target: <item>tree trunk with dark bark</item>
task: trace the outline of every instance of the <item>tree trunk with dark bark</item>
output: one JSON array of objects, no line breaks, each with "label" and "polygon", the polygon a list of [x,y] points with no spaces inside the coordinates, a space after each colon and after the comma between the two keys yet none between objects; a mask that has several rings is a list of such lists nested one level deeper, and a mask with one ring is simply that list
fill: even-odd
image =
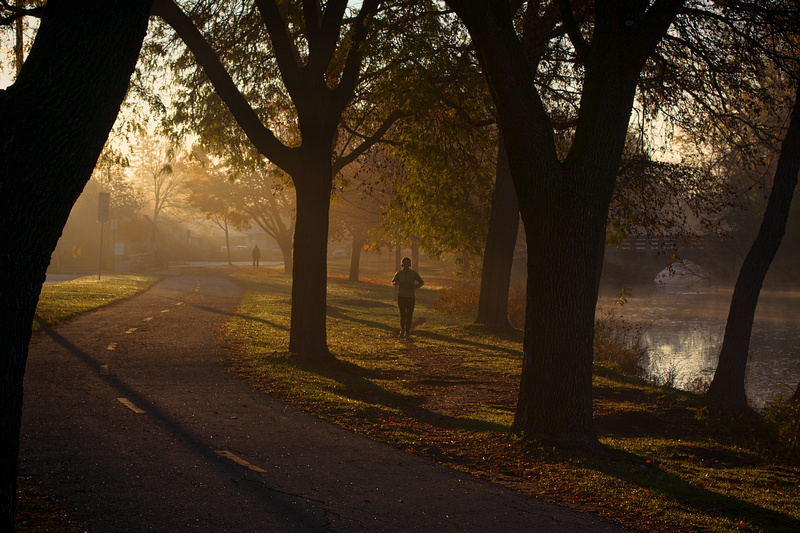
[{"label": "tree trunk with dark bark", "polygon": [[232,266],[233,265],[231,257],[231,249],[229,237],[229,226],[227,216],[223,220],[223,226],[225,237],[226,246],[227,258],[228,265]]},{"label": "tree trunk with dark bark", "polygon": [[368,233],[364,228],[359,227],[352,231],[351,257],[350,260],[349,281],[359,281],[360,261],[361,253],[367,241]]},{"label": "tree trunk with dark bark", "polygon": [[293,255],[293,236],[286,239],[276,240],[281,251],[284,265],[284,274],[292,274],[294,266]]},{"label": "tree trunk with dark bark", "polygon": [[[345,25],[346,4],[341,2],[305,2],[304,16],[310,17],[306,24],[308,62],[304,60],[287,28],[292,25],[284,20],[280,3],[274,0],[257,2],[286,89],[294,104],[302,144],[295,147],[285,146],[262,122],[200,31],[173,0],[154,0],[154,12],[172,26],[195,56],[216,90],[259,153],[291,175],[297,194],[297,210],[293,260],[284,252],[285,264],[292,264],[293,280],[289,351],[305,357],[328,359],[332,356],[326,345],[325,317],[326,303],[328,217],[333,172],[332,149],[342,115],[349,103],[361,78],[363,44],[368,36],[367,28],[381,3],[377,0],[364,0],[345,43],[353,47],[345,53],[342,63],[331,63],[344,43],[338,38]],[[337,162],[337,171],[381,138],[380,134],[367,140],[355,151]],[[382,134],[399,118],[400,114],[392,113],[378,130]],[[339,72],[331,78],[331,68]]]},{"label": "tree trunk with dark bark", "polygon": [[[572,206],[562,205],[561,213],[538,213],[527,208],[523,214],[527,229],[533,227],[532,216],[544,222],[544,227],[537,231],[526,230],[528,250],[528,281],[522,376],[517,407],[513,424],[514,431],[527,437],[548,442],[595,445],[596,437],[592,417],[592,398],[591,389],[592,373],[594,317],[605,239],[604,224],[606,213],[598,206],[576,205]],[[569,224],[569,220],[582,220],[579,227]]]},{"label": "tree trunk with dark bark", "polygon": [[301,178],[293,176],[296,187],[296,197],[297,205],[294,244],[291,321],[289,351],[304,357],[314,359],[329,359],[333,357],[327,346],[326,326],[327,274],[327,249],[329,222],[330,194],[332,183],[332,170],[329,161],[323,160],[317,165],[310,164]]},{"label": "tree trunk with dark bark", "polygon": [[35,41],[15,83],[0,94],[0,195],[4,200],[2,231],[0,235],[0,337],[3,341],[0,351],[0,503],[2,510],[0,531],[13,531],[23,378],[34,314],[50,258],[72,207],[90,176],[124,98],[146,30],[150,9],[149,1],[83,0],[50,0],[46,6]]},{"label": "tree trunk with dark bark", "polygon": [[640,70],[652,50],[667,30],[682,3],[678,0],[657,0],[648,8],[631,1],[624,11],[619,5],[596,5],[594,32],[591,43],[577,42],[576,46],[587,49],[582,55],[585,74],[575,132],[569,152],[562,161],[556,148],[552,124],[538,92],[527,56],[513,24],[514,14],[506,0],[447,0],[469,29],[496,106],[525,230],[529,253],[523,369],[513,430],[526,438],[558,443],[597,445],[592,418],[592,373],[594,316],[605,242],[605,224],[624,145]]},{"label": "tree trunk with dark bark", "polygon": [[484,255],[478,310],[476,322],[494,328],[507,329],[511,328],[508,316],[508,301],[512,267],[519,225],[519,207],[511,175],[504,144],[501,135],[499,142],[496,170],[495,188],[492,196],[489,229]]},{"label": "tree trunk with dark bark", "polygon": [[754,316],[763,282],[783,238],[800,169],[800,101],[796,95],[789,126],[781,150],[772,189],[760,229],[741,268],[733,294],[717,368],[707,393],[721,410],[729,412],[741,412],[749,409],[745,391],[745,376]]}]

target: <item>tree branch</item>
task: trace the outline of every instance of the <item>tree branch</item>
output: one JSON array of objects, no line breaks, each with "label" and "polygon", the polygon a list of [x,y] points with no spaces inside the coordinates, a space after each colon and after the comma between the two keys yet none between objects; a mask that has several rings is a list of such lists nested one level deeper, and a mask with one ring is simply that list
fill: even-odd
[{"label": "tree branch", "polygon": [[444,105],[454,110],[462,119],[468,125],[475,128],[487,126],[494,124],[497,122],[495,118],[487,119],[476,119],[471,116],[464,107],[453,101],[448,98],[442,97],[440,100]]},{"label": "tree branch", "polygon": [[11,15],[0,17],[0,26],[5,26],[13,24],[15,21],[27,16],[38,18],[41,18],[44,11],[44,6],[35,7],[35,8],[26,9],[10,5],[7,0],[0,0],[0,8],[4,11],[10,11]]},{"label": "tree branch", "polygon": [[309,62],[318,62],[321,70],[326,69],[334,55],[342,23],[347,5],[347,0],[337,0],[328,2],[321,24],[317,46],[312,48],[309,40],[309,48],[311,56]]},{"label": "tree branch", "polygon": [[366,24],[366,20],[375,14],[382,0],[364,0],[360,11],[353,25],[353,37],[351,47],[348,53],[340,80],[338,85],[334,91],[337,104],[342,109],[351,98],[354,90],[359,81],[363,54],[361,49],[367,35]]},{"label": "tree branch", "polygon": [[370,136],[365,138],[360,145],[353,149],[350,153],[335,160],[332,165],[334,176],[346,166],[354,161],[363,154],[370,148],[381,140],[383,136],[397,120],[410,115],[410,113],[397,109],[390,114],[376,131]]},{"label": "tree branch", "polygon": [[259,152],[278,166],[289,172],[294,160],[292,150],[281,143],[274,135],[272,131],[265,127],[256,113],[238,89],[227,71],[207,41],[182,10],[171,0],[154,0],[151,14],[160,17],[175,30],[195,57],[198,63],[204,70],[214,87],[250,140]]},{"label": "tree branch", "polygon": [[305,31],[308,42],[309,51],[310,55],[319,44],[321,24],[320,21],[321,15],[320,0],[302,0],[302,6],[305,23]]},{"label": "tree branch", "polygon": [[582,35],[580,28],[574,16],[570,0],[559,0],[558,6],[561,15],[562,23],[575,49],[578,63],[582,64],[589,49],[589,44]]},{"label": "tree branch", "polygon": [[636,49],[645,50],[649,50],[648,56],[654,51],[656,46],[662,37],[666,35],[668,29],[685,4],[685,0],[656,0],[647,11],[642,22],[642,26],[645,30],[637,32],[637,39],[639,43],[635,44]]},{"label": "tree branch", "polygon": [[283,82],[293,99],[302,92],[304,81],[299,57],[293,45],[292,40],[288,33],[284,19],[275,0],[255,0],[270,37],[276,60],[280,69]]}]

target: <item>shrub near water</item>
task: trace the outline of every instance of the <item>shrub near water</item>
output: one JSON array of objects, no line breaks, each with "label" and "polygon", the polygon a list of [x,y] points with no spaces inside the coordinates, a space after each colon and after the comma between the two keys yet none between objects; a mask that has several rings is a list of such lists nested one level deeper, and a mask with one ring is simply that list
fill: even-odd
[{"label": "shrub near water", "polygon": [[765,420],[776,428],[780,439],[789,446],[800,447],[800,401],[793,400],[785,401],[779,399],[768,407],[764,414]]},{"label": "shrub near water", "polygon": [[616,316],[607,316],[596,320],[593,343],[594,349],[594,360],[599,363],[604,363],[627,375],[641,377],[644,373],[643,361],[648,356],[648,347],[641,345],[641,331],[637,326],[633,326]]},{"label": "shrub near water", "polygon": [[641,341],[642,333],[642,326],[638,324],[629,324],[615,311],[617,307],[623,307],[631,293],[631,289],[624,288],[617,294],[617,298],[611,310],[605,311],[598,309],[598,317],[595,321],[595,328],[593,341],[594,361],[598,363],[602,363],[629,376],[642,377],[645,372],[643,363],[648,354],[648,347],[643,345]]},{"label": "shrub near water", "polygon": [[[640,377],[644,374],[643,361],[647,356],[649,349],[641,344],[641,328],[627,323],[612,311],[602,313],[595,323],[594,346],[594,359],[631,376]],[[433,304],[435,310],[449,314],[473,315],[477,314],[480,291],[480,287],[473,284],[461,283],[443,289],[438,292]],[[523,328],[526,303],[524,288],[517,287],[510,290],[508,306],[510,323],[515,327]],[[629,291],[621,291],[615,305],[620,307],[625,304]]]},{"label": "shrub near water", "polygon": [[480,288],[473,284],[459,284],[440,290],[437,294],[433,304],[434,309],[449,314],[473,314],[477,312],[480,293]]},{"label": "shrub near water", "polygon": [[[474,284],[463,283],[444,288],[438,292],[433,304],[434,309],[441,312],[452,314],[476,315],[480,297],[480,287]],[[519,287],[510,288],[508,303],[508,317],[511,324],[515,327],[521,329],[524,325],[526,302],[524,289]]]}]

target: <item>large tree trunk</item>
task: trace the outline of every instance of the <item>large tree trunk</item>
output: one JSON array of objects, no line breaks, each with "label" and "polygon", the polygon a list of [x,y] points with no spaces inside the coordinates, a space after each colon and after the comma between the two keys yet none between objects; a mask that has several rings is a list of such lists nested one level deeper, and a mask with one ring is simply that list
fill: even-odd
[{"label": "large tree trunk", "polygon": [[717,368],[707,394],[712,398],[720,409],[731,412],[741,412],[749,408],[745,392],[745,376],[754,316],[763,282],[782,241],[800,168],[800,98],[796,95],[789,126],[782,146],[772,189],[760,229],[741,268],[733,294]]},{"label": "large tree trunk", "polygon": [[3,340],[0,346],[0,504],[2,511],[0,531],[13,531],[23,378],[34,313],[50,258],[72,206],[89,178],[121,105],[145,34],[150,8],[149,1],[83,0],[50,0],[47,4],[34,44],[16,82],[5,91],[0,91],[0,188],[4,202],[2,231],[0,235],[0,336]]},{"label": "large tree trunk", "polygon": [[[259,153],[292,176],[297,196],[297,213],[294,242],[292,304],[289,351],[307,357],[326,359],[332,357],[326,345],[326,302],[328,217],[332,182],[332,149],[341,117],[359,84],[362,61],[362,44],[367,37],[366,27],[380,5],[379,0],[364,0],[348,42],[353,48],[346,52],[344,61],[337,63],[338,81],[332,81],[330,63],[340,42],[334,37],[342,32],[346,5],[341,2],[317,2],[309,2],[303,14],[321,16],[319,20],[309,20],[308,61],[303,61],[289,34],[278,1],[264,1],[257,4],[271,41],[284,84],[294,103],[302,144],[297,147],[284,146],[262,122],[203,36],[173,0],[154,0],[154,12],[172,26],[191,50],[216,90]],[[393,114],[380,128],[384,132],[399,115]]]},{"label": "large tree trunk", "polygon": [[[523,365],[519,395],[513,426],[514,432],[543,441],[593,444],[597,441],[592,419],[592,375],[594,318],[605,239],[605,213],[601,206],[563,205],[559,212],[537,212],[526,206],[523,213],[529,254]],[[530,229],[536,224],[531,218],[545,222],[545,228]],[[569,220],[581,220],[579,227],[569,224]]]},{"label": "large tree trunk", "polygon": [[289,351],[304,357],[318,359],[328,359],[332,357],[326,343],[327,249],[332,171],[329,162],[323,161],[319,164],[310,166],[301,178],[292,176],[296,185],[297,211],[295,230],[291,318]]},{"label": "large tree trunk", "polygon": [[511,175],[504,144],[501,135],[499,142],[495,186],[492,196],[489,229],[484,255],[478,312],[476,322],[495,328],[511,328],[508,318],[508,299],[513,259],[519,225],[519,207]]},{"label": "large tree trunk", "polygon": [[292,273],[294,268],[293,253],[293,248],[292,239],[291,237],[287,239],[276,240],[278,243],[281,250],[283,259],[284,267],[284,273],[288,274]]},{"label": "large tree trunk", "polygon": [[[680,0],[659,0],[653,4],[647,17],[641,3],[627,11],[615,5],[597,5],[595,32],[583,58],[585,75],[579,113],[571,148],[562,162],[556,149],[552,124],[541,100],[525,52],[513,24],[514,14],[506,0],[447,0],[468,27],[496,105],[528,243],[527,309],[523,347],[524,357],[519,398],[513,429],[527,438],[560,443],[596,445],[597,439],[592,420],[592,342],[595,310],[604,246],[607,213],[622,153],[640,70],[658,40],[664,35],[681,4]],[[636,20],[626,21],[636,12]]]},{"label": "large tree trunk", "polygon": [[360,261],[361,254],[368,237],[368,232],[366,228],[360,227],[356,227],[352,232],[351,256],[350,260],[349,281],[359,281]]}]

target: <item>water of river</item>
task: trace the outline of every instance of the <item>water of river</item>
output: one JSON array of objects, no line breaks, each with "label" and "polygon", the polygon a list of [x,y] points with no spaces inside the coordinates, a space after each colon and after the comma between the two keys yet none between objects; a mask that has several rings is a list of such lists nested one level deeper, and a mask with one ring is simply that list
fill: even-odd
[{"label": "water of river", "polygon": [[[598,305],[603,313],[611,309],[629,324],[638,323],[643,325],[642,343],[650,348],[647,372],[661,380],[672,379],[677,388],[689,388],[698,377],[710,382],[716,366],[724,332],[732,291],[722,289],[680,290],[648,287],[633,290],[626,304],[621,307],[614,307],[615,296],[601,293]],[[773,292],[763,291],[756,312],[745,384],[752,406],[761,407],[781,396],[785,399],[792,394],[800,379],[800,292]]]}]

